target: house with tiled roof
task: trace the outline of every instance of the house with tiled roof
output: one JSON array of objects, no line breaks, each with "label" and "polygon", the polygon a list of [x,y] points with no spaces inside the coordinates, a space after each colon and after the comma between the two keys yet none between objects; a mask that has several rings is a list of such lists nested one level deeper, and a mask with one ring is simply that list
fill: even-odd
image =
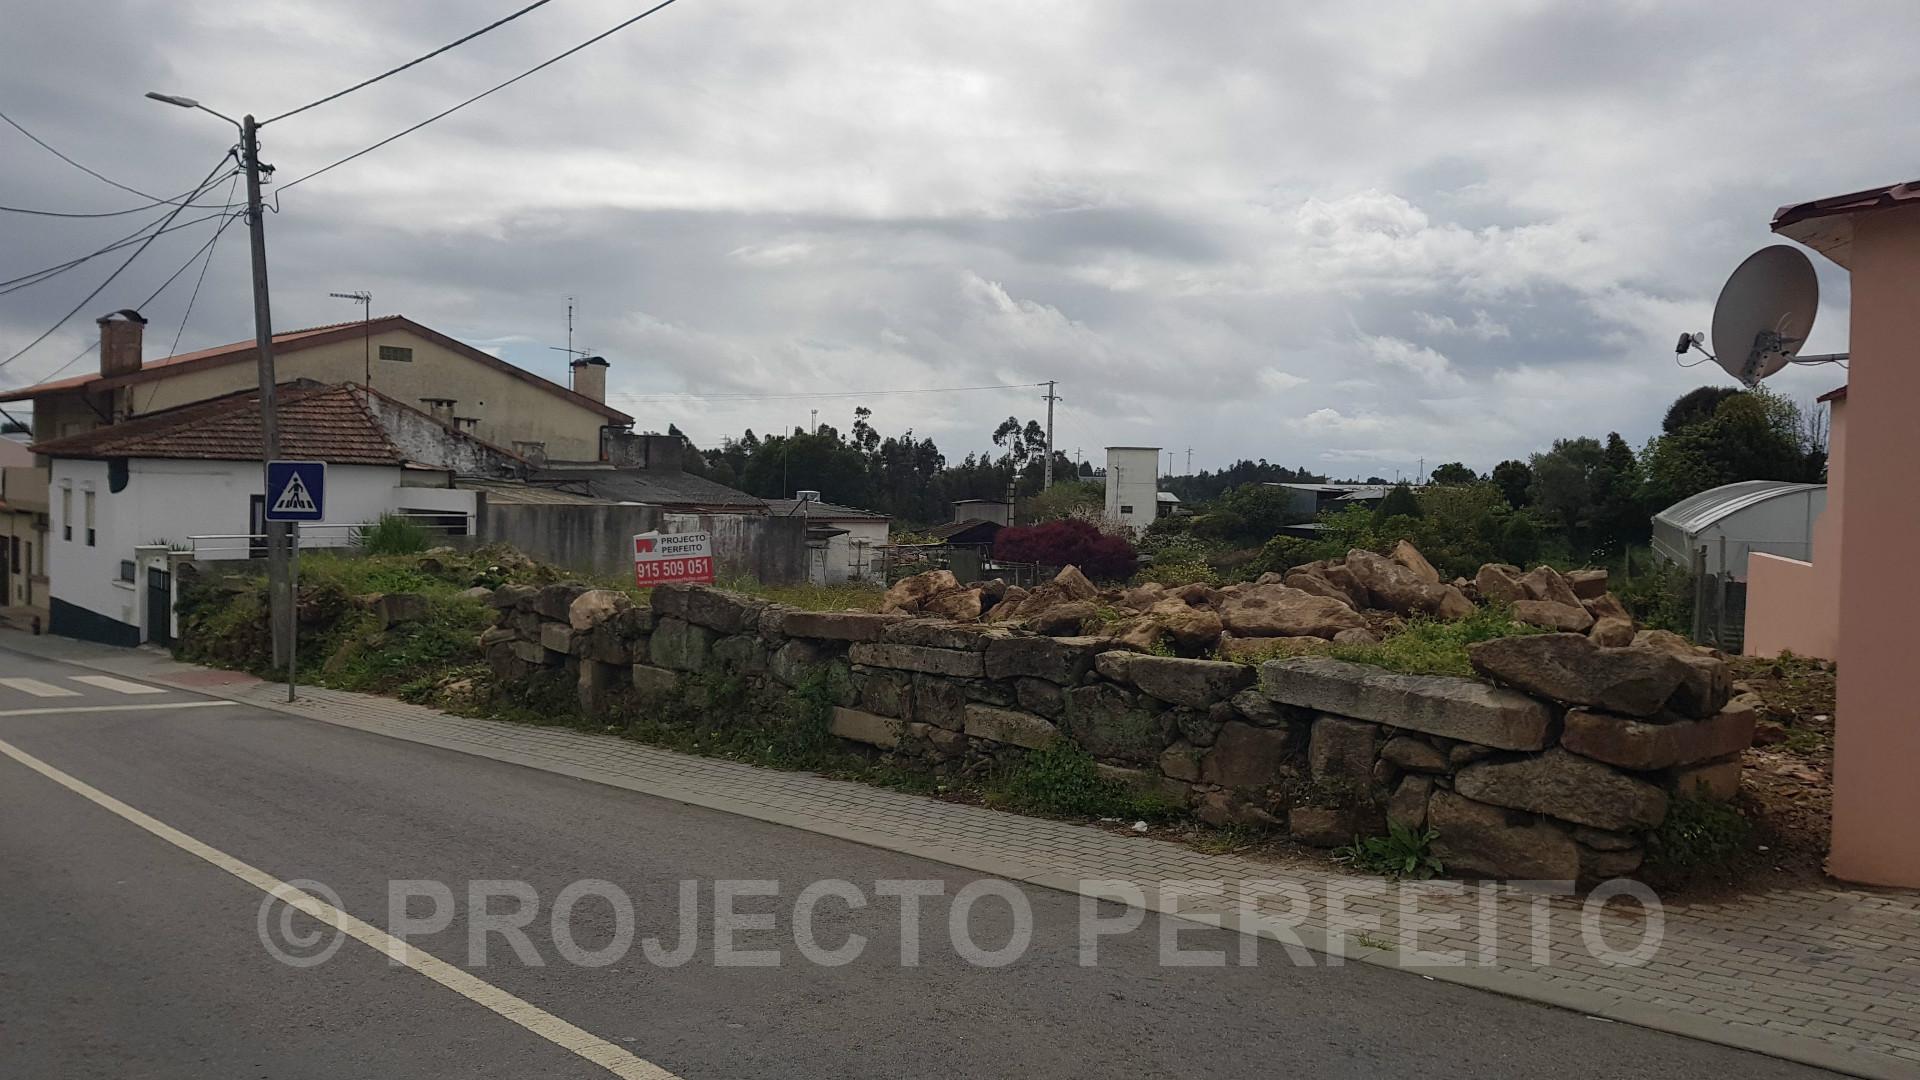
[{"label": "house with tiled roof", "polygon": [[[49,524],[46,556],[51,628],[54,633],[117,644],[170,640],[173,632],[173,573],[178,562],[256,557],[264,520],[262,413],[257,393],[242,392],[36,443],[30,448],[49,463]],[[324,385],[302,381],[282,384],[276,392],[281,457],[327,463],[325,518],[302,528],[302,548],[348,545],[362,526],[390,513],[432,522],[453,534],[471,533],[476,515],[475,492],[458,486],[462,478],[502,481],[523,477],[530,465],[524,458],[379,391],[349,384]]]},{"label": "house with tiled roof", "polygon": [[791,499],[765,499],[770,515],[778,517],[802,517],[808,522],[809,578],[813,584],[836,584],[851,581],[884,581],[884,570],[880,557],[881,550],[888,545],[891,521],[887,514],[823,501],[818,491],[801,490]]}]

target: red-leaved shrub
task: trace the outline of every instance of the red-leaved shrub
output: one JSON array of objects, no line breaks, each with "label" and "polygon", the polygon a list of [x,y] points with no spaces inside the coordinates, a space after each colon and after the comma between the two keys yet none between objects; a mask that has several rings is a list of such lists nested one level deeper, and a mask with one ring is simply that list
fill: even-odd
[{"label": "red-leaved shrub", "polygon": [[1104,534],[1087,522],[1067,519],[1044,522],[1034,526],[1005,528],[997,534],[993,552],[997,559],[1013,562],[1027,562],[1059,567],[1074,565],[1091,578],[1102,580],[1122,580],[1132,575],[1136,569],[1137,554],[1131,543],[1121,537]]}]

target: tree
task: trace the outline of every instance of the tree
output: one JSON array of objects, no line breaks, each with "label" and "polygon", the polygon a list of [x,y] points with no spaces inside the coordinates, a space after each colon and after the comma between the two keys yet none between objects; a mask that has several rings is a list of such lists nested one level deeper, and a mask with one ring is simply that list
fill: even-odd
[{"label": "tree", "polygon": [[1510,506],[1519,509],[1531,504],[1530,490],[1533,479],[1532,469],[1524,462],[1510,459],[1501,462],[1495,466],[1490,475],[1491,482],[1501,491]]},{"label": "tree", "polygon": [[1132,575],[1137,565],[1137,554],[1132,544],[1122,537],[1102,533],[1090,523],[1078,520],[1056,520],[1029,527],[1003,528],[996,536],[993,553],[997,559],[1053,566],[1074,565],[1090,577],[1099,580],[1121,580]]},{"label": "tree", "polygon": [[1740,388],[1721,386],[1703,386],[1689,392],[1676,399],[1670,406],[1663,419],[1662,428],[1664,433],[1673,434],[1693,425],[1712,419],[1720,405],[1726,400],[1741,393]]},{"label": "tree", "polygon": [[1559,529],[1577,546],[1590,545],[1595,519],[1595,501],[1601,484],[1600,475],[1604,468],[1605,450],[1599,441],[1589,436],[1570,439],[1556,439],[1549,451],[1533,455],[1529,465],[1533,478],[1529,491],[1531,504],[1546,523]]},{"label": "tree", "polygon": [[1428,476],[1432,484],[1447,485],[1473,484],[1479,477],[1461,462],[1450,462],[1436,466]]},{"label": "tree", "polygon": [[1021,499],[1016,507],[1018,519],[1024,522],[1035,523],[1072,517],[1090,512],[1099,513],[1104,505],[1104,485],[1072,480],[1059,480],[1050,488]]},{"label": "tree", "polygon": [[1693,423],[1653,440],[1643,457],[1644,491],[1651,506],[1662,507],[1711,488],[1746,480],[1777,480],[1817,483],[1824,465],[1824,456],[1810,444],[1802,413],[1792,401],[1763,388],[1725,396],[1708,420]]},{"label": "tree", "polygon": [[1377,526],[1394,517],[1404,516],[1418,518],[1423,512],[1419,501],[1407,484],[1403,482],[1393,487],[1382,500],[1374,512],[1373,519]]}]

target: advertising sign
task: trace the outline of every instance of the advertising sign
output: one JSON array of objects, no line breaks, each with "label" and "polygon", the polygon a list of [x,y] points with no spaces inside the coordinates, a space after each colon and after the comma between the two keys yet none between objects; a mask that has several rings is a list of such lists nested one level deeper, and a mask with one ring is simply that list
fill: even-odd
[{"label": "advertising sign", "polygon": [[715,581],[710,534],[705,532],[667,534],[648,532],[633,537],[636,584],[641,587],[669,584],[711,584]]}]

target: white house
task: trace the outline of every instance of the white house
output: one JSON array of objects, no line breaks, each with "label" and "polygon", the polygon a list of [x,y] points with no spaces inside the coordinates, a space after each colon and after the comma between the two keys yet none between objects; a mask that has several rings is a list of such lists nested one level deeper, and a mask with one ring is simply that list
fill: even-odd
[{"label": "white house", "polygon": [[1160,447],[1107,447],[1106,485],[1104,514],[1107,520],[1142,529],[1152,524],[1159,514],[1158,479],[1160,460]]},{"label": "white house", "polygon": [[[172,639],[172,572],[177,561],[246,559],[262,553],[264,494],[258,396],[243,394],[165,412],[34,445],[51,462],[48,566],[51,630],[57,634],[124,645]],[[427,415],[360,386],[288,386],[279,388],[280,457],[327,462],[325,519],[302,527],[302,548],[350,545],[359,527],[392,512],[428,518],[454,532],[472,531],[475,493],[453,487],[455,476],[512,476],[525,468],[525,461]]]},{"label": "white house", "polygon": [[883,570],[879,563],[879,552],[889,541],[890,517],[881,513],[824,502],[817,491],[798,491],[793,499],[765,500],[771,516],[801,516],[808,521],[809,581],[815,584],[837,584],[849,581],[883,581]]}]

